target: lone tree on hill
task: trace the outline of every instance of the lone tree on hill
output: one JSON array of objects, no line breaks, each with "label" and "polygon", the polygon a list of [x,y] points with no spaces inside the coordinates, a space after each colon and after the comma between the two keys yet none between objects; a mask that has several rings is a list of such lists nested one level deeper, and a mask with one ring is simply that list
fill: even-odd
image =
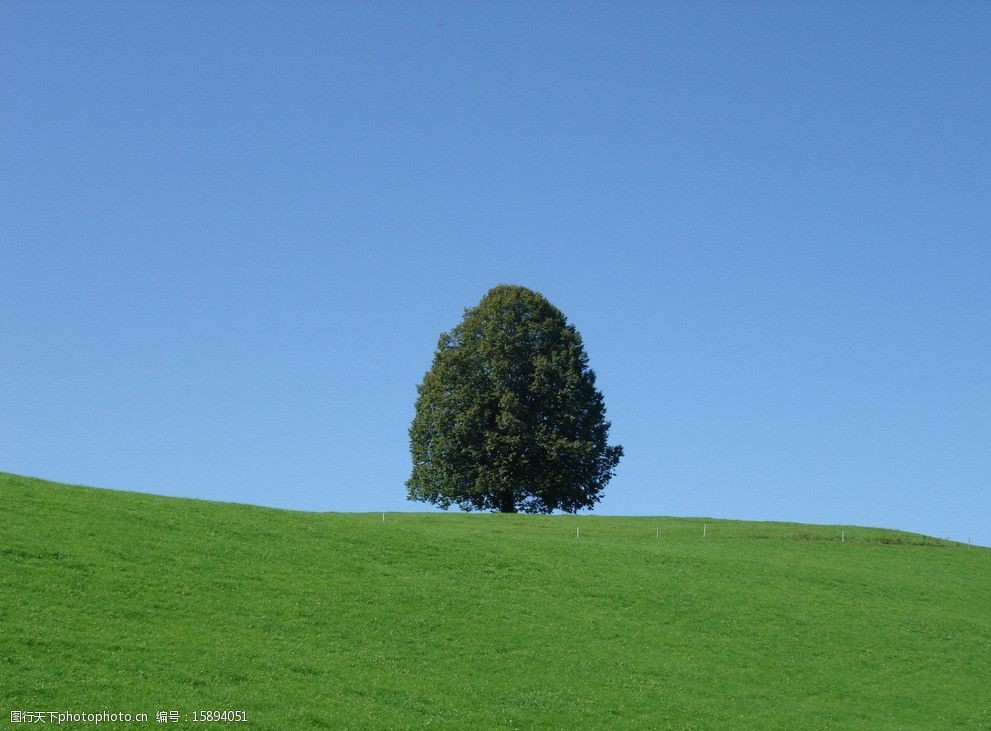
[{"label": "lone tree on hill", "polygon": [[464,319],[449,333],[441,333],[432,365],[420,385],[410,435],[413,470],[407,483],[409,499],[433,503],[447,510],[453,502],[464,510],[485,509],[507,512],[548,513],[556,509],[571,512],[597,504],[624,451],[620,445],[607,445],[609,422],[605,420],[605,408],[578,331],[543,295],[521,286],[500,285],[490,290],[476,307],[466,309]]}]

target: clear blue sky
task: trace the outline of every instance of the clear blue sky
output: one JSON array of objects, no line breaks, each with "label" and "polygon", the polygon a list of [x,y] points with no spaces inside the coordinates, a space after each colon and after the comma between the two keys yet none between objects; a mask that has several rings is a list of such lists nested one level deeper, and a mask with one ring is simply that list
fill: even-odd
[{"label": "clear blue sky", "polygon": [[0,11],[0,469],[76,483],[314,510],[407,510],[408,431],[417,384],[430,364],[437,337],[496,283],[519,283],[543,292],[581,331],[625,457],[597,513],[686,515],[890,526],[991,545],[991,5],[984,3],[23,3],[4,1]]}]

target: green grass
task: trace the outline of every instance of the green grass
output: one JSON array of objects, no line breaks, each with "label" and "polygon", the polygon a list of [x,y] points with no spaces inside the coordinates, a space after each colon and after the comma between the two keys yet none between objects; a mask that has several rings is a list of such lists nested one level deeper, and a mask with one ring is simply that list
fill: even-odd
[{"label": "green grass", "polygon": [[[68,486],[0,473],[0,725],[8,727],[11,709],[148,712],[151,721],[109,728],[171,727],[276,729],[413,727],[910,729],[991,728],[991,551],[895,531],[860,528],[825,526],[709,520],[704,540],[701,519],[424,514],[326,514],[287,511]],[[249,723],[155,725],[155,711],[176,710],[189,717],[195,709],[244,709]]]}]

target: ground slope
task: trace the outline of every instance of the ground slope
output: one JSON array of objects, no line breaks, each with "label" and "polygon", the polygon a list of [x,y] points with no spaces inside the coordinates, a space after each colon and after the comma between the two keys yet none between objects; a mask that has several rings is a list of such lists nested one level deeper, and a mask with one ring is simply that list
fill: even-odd
[{"label": "ground slope", "polygon": [[[433,514],[341,514],[304,513],[67,486],[0,473],[0,726],[8,726],[11,710],[148,713],[151,721],[111,728],[155,728],[155,712],[175,710],[194,728],[554,727],[711,728],[991,728],[991,551],[891,531],[848,527],[842,544],[839,527],[712,521],[681,519]],[[191,723],[194,710],[242,709],[248,723]]]}]

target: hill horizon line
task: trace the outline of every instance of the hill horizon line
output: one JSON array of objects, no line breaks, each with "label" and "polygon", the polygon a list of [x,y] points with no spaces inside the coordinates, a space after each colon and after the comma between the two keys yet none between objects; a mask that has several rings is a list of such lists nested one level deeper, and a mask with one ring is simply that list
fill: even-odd
[{"label": "hill horizon line", "polygon": [[[925,539],[910,541],[915,544],[941,546],[958,546],[987,549],[991,547],[975,543],[887,526],[865,525],[849,523],[823,523],[773,519],[747,519],[700,515],[687,515],[566,512],[542,513],[502,513],[498,511],[467,511],[458,509],[384,510],[315,510],[267,505],[257,503],[179,495],[171,495],[124,488],[64,482],[43,477],[0,470],[0,477],[11,477],[44,483],[63,488],[99,491],[174,501],[184,501],[306,515],[383,515],[486,516],[502,516],[523,518],[624,519],[651,521],[666,520],[684,522],[695,521],[716,523],[724,523],[802,527],[840,530],[838,541],[843,542],[842,531],[879,531],[892,533],[905,538]],[[857,540],[853,535],[846,540]]]}]

